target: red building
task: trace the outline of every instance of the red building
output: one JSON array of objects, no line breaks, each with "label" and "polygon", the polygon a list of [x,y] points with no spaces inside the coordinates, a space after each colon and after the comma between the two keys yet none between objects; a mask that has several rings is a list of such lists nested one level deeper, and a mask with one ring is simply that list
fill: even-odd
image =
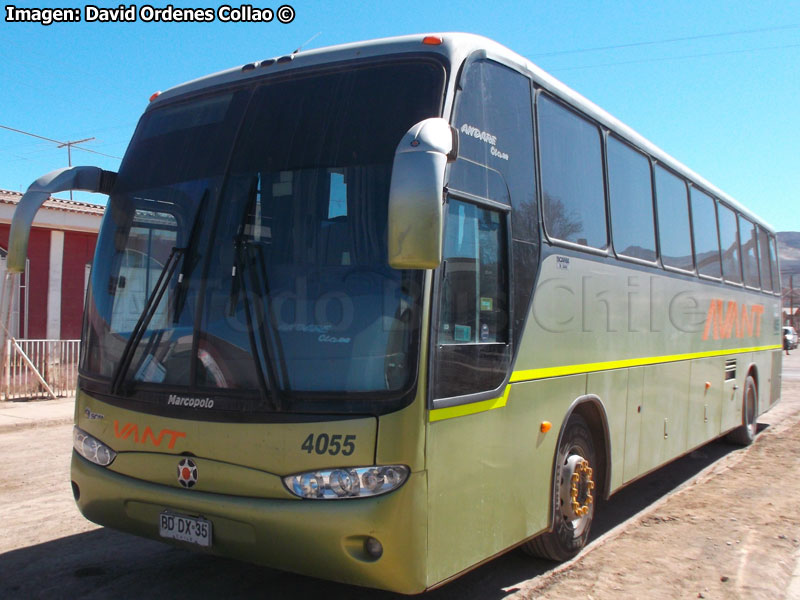
[{"label": "red building", "polygon": [[[83,202],[50,198],[37,213],[31,230],[28,251],[28,265],[21,279],[18,299],[14,298],[15,308],[11,333],[17,337],[31,339],[76,339],[80,337],[85,290],[104,207]],[[22,194],[0,189],[0,255],[6,257],[11,219]],[[4,259],[0,269],[5,270]]]}]

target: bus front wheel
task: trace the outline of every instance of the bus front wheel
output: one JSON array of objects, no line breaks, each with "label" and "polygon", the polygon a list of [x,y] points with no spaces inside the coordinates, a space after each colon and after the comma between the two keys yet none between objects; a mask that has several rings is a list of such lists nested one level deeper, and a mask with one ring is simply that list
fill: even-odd
[{"label": "bus front wheel", "polygon": [[585,420],[578,414],[571,416],[561,440],[555,462],[555,469],[553,477],[553,522],[551,530],[526,543],[522,548],[528,553],[538,557],[561,562],[576,556],[586,544],[594,514],[596,497],[595,474],[597,466],[595,453],[591,432]]}]

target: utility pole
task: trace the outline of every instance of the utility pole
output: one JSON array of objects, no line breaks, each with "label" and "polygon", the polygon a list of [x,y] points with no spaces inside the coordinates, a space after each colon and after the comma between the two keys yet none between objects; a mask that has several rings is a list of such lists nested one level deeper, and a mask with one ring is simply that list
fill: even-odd
[{"label": "utility pole", "polygon": [[[79,144],[85,142],[90,141],[95,139],[95,137],[91,137],[80,140],[64,142],[56,147],[61,148],[66,147],[68,151],[68,166],[70,167],[72,166],[71,159],[71,146]],[[70,200],[73,200],[72,190],[69,191],[70,196]]]}]

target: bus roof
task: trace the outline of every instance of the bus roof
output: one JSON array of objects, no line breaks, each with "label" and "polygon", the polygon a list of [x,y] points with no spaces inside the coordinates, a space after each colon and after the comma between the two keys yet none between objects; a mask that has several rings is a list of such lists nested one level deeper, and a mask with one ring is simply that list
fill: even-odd
[{"label": "bus roof", "polygon": [[[176,86],[159,95],[150,105],[156,105],[164,100],[198,92],[204,89],[262,77],[270,74],[314,66],[393,55],[429,53],[441,55],[456,68],[473,52],[484,51],[487,57],[495,59],[528,74],[537,85],[558,97],[650,155],[661,164],[682,175],[774,234],[774,228],[726,193],[598,106],[527,59],[491,39],[475,34],[449,32],[410,35],[370,40],[289,53],[283,56],[269,58],[216,73]],[[448,88],[445,106],[450,106],[454,88],[451,80]],[[441,44],[425,43],[426,38],[441,38]]]}]

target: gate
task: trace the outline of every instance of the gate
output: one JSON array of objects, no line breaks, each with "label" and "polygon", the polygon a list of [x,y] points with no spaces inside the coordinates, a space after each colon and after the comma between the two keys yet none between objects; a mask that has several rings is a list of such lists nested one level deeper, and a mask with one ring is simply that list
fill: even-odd
[{"label": "gate", "polygon": [[3,381],[0,391],[3,400],[64,397],[74,394],[77,382],[79,351],[80,340],[59,340],[37,339],[20,340],[11,338],[6,341],[6,360],[3,366]]}]

